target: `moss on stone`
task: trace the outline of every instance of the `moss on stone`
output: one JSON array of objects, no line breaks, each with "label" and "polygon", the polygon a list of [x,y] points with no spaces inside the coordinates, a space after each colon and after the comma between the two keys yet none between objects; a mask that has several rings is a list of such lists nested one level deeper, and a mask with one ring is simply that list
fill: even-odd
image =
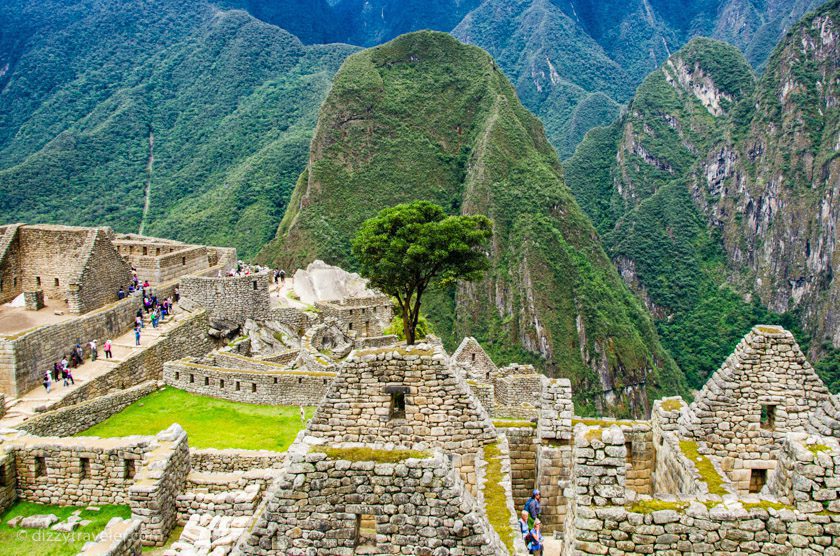
[{"label": "moss on stone", "polygon": [[426,459],[432,456],[430,452],[415,450],[392,450],[376,449],[361,447],[350,448],[330,447],[313,447],[310,452],[326,454],[329,459],[336,459],[350,461],[372,461],[378,463],[397,463],[411,458],[420,459]]},{"label": "moss on stone", "polygon": [[530,421],[522,420],[500,419],[493,419],[493,425],[497,428],[523,428],[521,427],[535,428],[537,427],[537,423]]},{"label": "moss on stone", "polygon": [[723,502],[715,500],[706,500],[701,502],[708,510],[710,510],[719,505]]},{"label": "moss on stone", "polygon": [[573,428],[577,424],[583,424],[588,426],[607,427],[614,425],[620,426],[625,425],[632,425],[637,423],[637,421],[627,420],[603,419],[581,418],[573,418],[572,423]]},{"label": "moss on stone", "polygon": [[711,462],[708,457],[699,453],[699,448],[697,442],[683,439],[680,443],[680,448],[685,456],[693,462],[701,478],[708,486],[709,493],[722,496],[730,493],[723,487],[724,481]]},{"label": "moss on stone", "polygon": [[678,512],[682,512],[689,506],[689,502],[677,501],[669,501],[658,499],[647,499],[634,502],[625,506],[628,511],[633,513],[648,514],[662,510],[673,510]]},{"label": "moss on stone", "polygon": [[487,463],[486,481],[484,485],[484,494],[485,508],[489,522],[507,548],[510,554],[514,554],[513,531],[511,525],[511,515],[507,503],[506,491],[502,485],[503,477],[500,445],[496,443],[485,446],[484,451],[484,457]]},{"label": "moss on stone", "polygon": [[793,509],[792,506],[787,505],[780,502],[776,502],[768,500],[763,500],[754,503],[750,502],[741,502],[744,509],[748,511],[755,508],[760,508],[764,510],[772,509],[776,510],[789,509]]},{"label": "moss on stone", "polygon": [[682,400],[678,399],[670,399],[663,402],[660,407],[665,411],[676,411],[680,410],[683,406]]},{"label": "moss on stone", "polygon": [[831,447],[821,444],[811,444],[805,446],[810,452],[816,456],[821,452],[831,452]]},{"label": "moss on stone", "polygon": [[760,332],[767,334],[780,334],[784,332],[783,328],[771,326],[756,326],[756,329]]}]

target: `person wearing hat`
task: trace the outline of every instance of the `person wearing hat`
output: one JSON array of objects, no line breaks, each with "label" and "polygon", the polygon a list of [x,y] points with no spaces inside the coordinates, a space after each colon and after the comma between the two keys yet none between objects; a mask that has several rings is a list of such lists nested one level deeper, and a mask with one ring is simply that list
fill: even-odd
[{"label": "person wearing hat", "polygon": [[528,525],[529,529],[533,527],[534,523],[539,517],[541,514],[541,497],[539,489],[534,489],[531,497],[525,502],[524,510],[528,512],[529,516],[528,521]]},{"label": "person wearing hat", "polygon": [[533,528],[529,531],[526,546],[530,554],[537,556],[542,556],[543,552],[543,536],[541,532],[541,521],[537,518],[534,523]]}]

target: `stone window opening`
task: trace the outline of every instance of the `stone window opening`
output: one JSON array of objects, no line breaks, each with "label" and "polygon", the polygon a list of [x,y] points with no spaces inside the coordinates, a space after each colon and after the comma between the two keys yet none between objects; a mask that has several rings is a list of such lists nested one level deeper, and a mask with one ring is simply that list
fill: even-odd
[{"label": "stone window opening", "polygon": [[58,277],[55,277],[54,280],[54,287],[58,288],[59,286],[60,288],[60,281]]},{"label": "stone window opening", "polygon": [[406,419],[406,407],[405,392],[392,392],[391,396],[390,419],[394,420],[397,419]]},{"label": "stone window opening", "polygon": [[323,384],[327,384],[328,382],[328,380],[327,379],[323,379]]},{"label": "stone window opening", "polygon": [[80,475],[81,479],[86,479],[90,478],[90,458],[80,458]]},{"label": "stone window opening", "polygon": [[241,386],[240,381],[236,381],[235,385],[235,389],[236,391],[240,391],[241,390]]},{"label": "stone window opening", "polygon": [[365,323],[365,333],[366,335],[370,335],[370,323],[371,322],[367,321]]},{"label": "stone window opening", "polygon": [[376,520],[374,516],[369,514],[356,514],[355,532],[355,536],[354,548],[358,549],[363,547],[366,548],[372,548],[376,547]]},{"label": "stone window opening", "polygon": [[253,290],[257,290],[258,288],[257,282],[256,280],[252,282]]},{"label": "stone window opening", "polygon": [[274,377],[273,382],[274,384],[278,384],[278,377]]},{"label": "stone window opening", "polygon": [[209,382],[209,377],[205,376],[204,379],[204,384],[205,386],[209,386],[210,380]]},{"label": "stone window opening", "polygon": [[191,374],[189,376],[189,381],[190,383],[194,383],[194,376],[195,375]]},{"label": "stone window opening", "polygon": [[123,479],[133,479],[136,474],[136,467],[134,459],[125,459],[123,469]]},{"label": "stone window opening", "polygon": [[471,355],[471,360],[474,364],[476,360],[476,355],[477,354],[473,353]]},{"label": "stone window opening", "polygon": [[776,409],[777,405],[762,404],[761,407],[760,428],[766,430],[772,431],[775,430]]},{"label": "stone window opening", "polygon": [[186,257],[182,257],[182,266],[185,266],[186,264]]},{"label": "stone window opening", "polygon": [[224,385],[225,385],[224,379],[220,379],[219,383],[219,387],[220,389],[224,389]]},{"label": "stone window opening", "polygon": [[176,371],[175,374],[175,379],[176,381],[180,379],[180,372]]},{"label": "stone window opening", "polygon": [[256,383],[252,383],[252,387],[251,389],[252,393],[256,393],[257,391],[257,385]]},{"label": "stone window opening", "polygon": [[762,489],[766,483],[767,477],[767,469],[751,469],[750,474],[749,493],[759,493]]},{"label": "stone window opening", "polygon": [[4,291],[3,290],[3,281],[1,277],[0,279],[0,292]]},{"label": "stone window opening", "polygon": [[630,441],[625,442],[626,455],[625,460],[627,464],[632,465],[633,459],[633,443],[634,442]]},{"label": "stone window opening", "polygon": [[7,486],[6,477],[6,472],[5,465],[0,465],[0,487],[4,487]]},{"label": "stone window opening", "polygon": [[13,277],[13,287],[16,288],[17,286],[17,277]]},{"label": "stone window opening", "polygon": [[491,375],[490,371],[487,371],[486,374],[486,380],[490,380],[491,376]]},{"label": "stone window opening", "polygon": [[41,280],[40,276],[35,276],[36,287],[40,287],[41,285]]},{"label": "stone window opening", "polygon": [[144,256],[148,255],[148,248],[144,246],[143,249],[143,254]]},{"label": "stone window opening", "polygon": [[156,248],[156,256],[160,256],[160,248]]},{"label": "stone window opening", "polygon": [[302,384],[302,377],[298,377],[298,384]]},{"label": "stone window opening", "polygon": [[353,324],[351,321],[349,324],[349,330],[353,330]]},{"label": "stone window opening", "polygon": [[44,477],[47,473],[46,466],[46,458],[43,456],[36,456],[34,462],[34,473],[36,478]]}]

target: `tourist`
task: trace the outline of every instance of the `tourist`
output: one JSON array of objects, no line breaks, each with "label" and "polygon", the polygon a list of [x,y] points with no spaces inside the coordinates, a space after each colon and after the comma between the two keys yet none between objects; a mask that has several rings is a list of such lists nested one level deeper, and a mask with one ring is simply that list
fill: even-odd
[{"label": "tourist", "polygon": [[525,502],[524,510],[528,512],[529,516],[528,522],[529,528],[533,526],[534,522],[538,519],[541,513],[541,496],[539,490],[535,489],[533,492],[531,497]]},{"label": "tourist", "polygon": [[541,522],[538,518],[534,523],[533,527],[528,534],[529,539],[526,545],[530,555],[531,554],[538,556],[542,556],[543,552],[543,536],[541,532]]},{"label": "tourist", "polygon": [[80,344],[77,343],[73,351],[72,356],[72,360],[75,364],[71,366],[75,367],[74,368],[82,365],[84,360],[83,353],[83,349]]},{"label": "tourist", "polygon": [[148,315],[151,309],[151,299],[147,296],[144,293],[144,301],[143,303],[145,311]]},{"label": "tourist", "polygon": [[300,405],[299,408],[301,421],[304,425],[306,420],[305,417],[305,411],[303,405]]},{"label": "tourist", "polygon": [[150,317],[153,328],[157,329],[158,323],[158,317],[157,310],[156,310],[152,312]]},{"label": "tourist", "polygon": [[75,385],[75,382],[72,375],[72,371],[69,369],[67,369],[64,374],[63,386],[66,387],[68,386],[68,380],[69,380],[71,384]]},{"label": "tourist", "polygon": [[529,541],[529,533],[530,529],[528,525],[528,520],[529,516],[528,511],[522,510],[520,516],[519,523],[518,521],[520,532],[526,544],[526,546]]},{"label": "tourist", "polygon": [[286,274],[284,270],[282,269],[279,271],[281,283],[284,284],[285,284],[285,278]]},{"label": "tourist", "polygon": [[144,280],[143,284],[143,288],[145,289],[150,287],[150,284],[148,280]]},{"label": "tourist", "polygon": [[97,346],[96,341],[97,340],[93,339],[89,342],[90,353],[91,357],[91,362],[96,361],[98,355],[97,350]]},{"label": "tourist", "polygon": [[143,328],[144,326],[144,322],[142,317],[138,315],[135,319],[135,328]]},{"label": "tourist", "polygon": [[52,380],[56,383],[63,372],[63,367],[61,361],[54,363],[52,370]]},{"label": "tourist", "polygon": [[43,386],[44,386],[47,393],[50,393],[52,381],[51,380],[50,374],[51,373],[48,372],[44,373],[43,382]]},{"label": "tourist", "polygon": [[118,299],[120,300],[124,299],[126,296],[126,294],[123,288],[121,287],[120,286],[118,293],[117,291]]},{"label": "tourist", "polygon": [[110,339],[109,339],[107,340],[106,340],[103,346],[104,351],[106,356],[106,359],[110,359],[113,357],[112,354],[112,343]]},{"label": "tourist", "polygon": [[141,345],[140,341],[141,335],[141,331],[140,327],[136,327],[138,328],[135,328],[135,343],[136,347]]},{"label": "tourist", "polygon": [[174,298],[175,303],[178,303],[180,299],[180,295],[179,288],[177,287],[175,287],[173,292]]},{"label": "tourist", "polygon": [[[67,355],[65,354],[60,362],[61,366],[59,374],[59,376],[62,376],[69,367],[68,362]],[[59,379],[56,379],[56,383],[57,381]]]}]

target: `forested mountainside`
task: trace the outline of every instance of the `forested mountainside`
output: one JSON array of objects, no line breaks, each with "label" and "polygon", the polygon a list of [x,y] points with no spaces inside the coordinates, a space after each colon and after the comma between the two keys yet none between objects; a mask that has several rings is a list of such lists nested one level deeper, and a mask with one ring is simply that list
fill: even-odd
[{"label": "forested mountainside", "polygon": [[355,265],[349,251],[350,240],[360,223],[384,207],[414,199],[426,199],[446,207],[451,213],[484,213],[495,221],[491,273],[482,283],[436,294],[425,309],[450,347],[464,335],[476,335],[501,362],[538,360],[551,373],[571,377],[580,408],[605,409],[621,414],[642,414],[647,410],[648,394],[686,392],[682,375],[661,346],[647,312],[624,284],[603,250],[595,230],[564,183],[558,157],[545,138],[542,124],[521,105],[511,84],[487,53],[440,32],[417,32],[349,57],[337,74],[331,92],[322,107],[306,170],[301,176],[274,243],[262,252],[261,259],[295,268],[317,258],[352,269]]},{"label": "forested mountainside", "polygon": [[643,82],[624,116],[612,126],[591,131],[567,165],[566,179],[582,206],[594,222],[626,282],[643,298],[656,319],[664,342],[694,386],[699,386],[753,322],[781,320],[787,325],[798,324],[810,340],[810,356],[823,359],[816,367],[835,391],[840,385],[837,352],[840,342],[840,286],[837,281],[840,198],[840,126],[838,122],[838,64],[840,60],[840,2],[832,1],[794,27],[774,52],[763,75],[757,80],[746,60],[736,48],[713,40],[695,39]]},{"label": "forested mountainside", "polygon": [[492,54],[514,83],[524,104],[543,120],[549,139],[563,158],[570,156],[586,131],[596,126],[608,124],[618,116],[621,105],[626,104],[641,81],[691,38],[698,35],[722,38],[741,48],[755,66],[761,67],[783,32],[807,10],[821,4],[816,0],[773,0],[759,3],[746,0],[657,1],[638,0],[485,0],[452,31],[462,41],[482,47]]},{"label": "forested mountainside", "polygon": [[257,20],[243,11],[222,11],[206,2],[88,0],[82,3],[13,1],[0,4],[0,215],[3,221],[53,222],[108,225],[116,229],[240,247],[245,255],[252,254],[274,235],[297,176],[305,163],[318,108],[340,63],[355,48],[343,45],[305,46],[289,32]]}]

